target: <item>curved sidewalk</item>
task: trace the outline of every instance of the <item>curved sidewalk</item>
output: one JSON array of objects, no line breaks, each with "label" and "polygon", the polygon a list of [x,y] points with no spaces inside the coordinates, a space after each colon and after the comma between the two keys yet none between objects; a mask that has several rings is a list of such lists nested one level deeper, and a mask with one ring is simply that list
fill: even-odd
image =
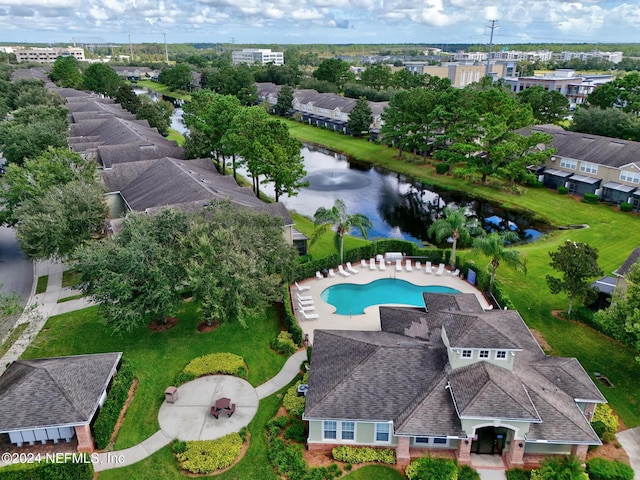
[{"label": "curved sidewalk", "polygon": [[[301,350],[289,357],[277,375],[254,389],[246,386],[244,381],[237,382],[237,377],[228,377],[234,381],[224,382],[219,379],[224,376],[201,377],[178,388],[178,402],[174,405],[162,404],[159,413],[160,430],[139,444],[124,450],[99,453],[95,455],[94,468],[96,472],[131,465],[146,458],[170,443],[174,439],[218,438],[241,428],[249,423],[257,411],[257,400],[262,399],[284,388],[300,371],[300,365],[307,357],[306,350]],[[213,397],[226,395],[239,405],[246,406],[244,416],[240,410],[230,418],[221,418],[217,423],[210,420],[208,411]],[[180,410],[184,410],[185,416],[175,415]]]}]

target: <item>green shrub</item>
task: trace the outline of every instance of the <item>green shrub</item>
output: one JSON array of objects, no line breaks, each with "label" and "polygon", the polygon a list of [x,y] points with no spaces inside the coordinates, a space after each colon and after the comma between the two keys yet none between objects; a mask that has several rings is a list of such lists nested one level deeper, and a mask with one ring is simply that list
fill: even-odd
[{"label": "green shrub", "polygon": [[607,404],[601,403],[596,406],[592,420],[592,423],[601,422],[605,427],[605,432],[609,432],[615,434],[618,428],[619,423],[618,418],[613,412],[612,408]]},{"label": "green shrub", "polygon": [[193,379],[206,375],[220,374],[233,375],[242,378],[246,378],[247,374],[244,359],[240,356],[230,353],[214,353],[198,357],[189,362],[182,372],[175,377],[175,384],[179,385]]},{"label": "green shrub", "polygon": [[284,434],[284,438],[298,442],[303,443],[306,441],[306,432],[305,423],[301,419],[297,418],[293,418],[289,427],[285,430]]},{"label": "green shrub", "polygon": [[210,473],[216,470],[225,468],[231,465],[239,455],[243,443],[239,433],[232,433],[216,440],[194,441],[186,442],[186,450],[182,453],[175,454],[182,469],[195,474],[203,474]]},{"label": "green shrub", "polygon": [[391,449],[380,449],[368,447],[337,446],[332,451],[332,455],[335,460],[353,464],[356,464],[368,462],[376,462],[388,464],[395,464],[396,460],[395,451]]},{"label": "green shrub", "polygon": [[91,480],[94,475],[94,470],[90,459],[84,454],[76,454],[74,455],[83,455],[83,460],[76,456],[74,461],[68,461],[64,463],[50,463],[46,462],[32,463],[20,463],[7,466],[0,468],[0,480]]},{"label": "green shrub", "polygon": [[593,429],[600,439],[602,440],[604,435],[607,431],[607,428],[605,424],[601,421],[593,421],[592,420],[591,425]]},{"label": "green shrub", "polygon": [[447,163],[439,163],[435,166],[437,174],[446,174],[450,169],[450,165]]},{"label": "green shrub", "polygon": [[306,402],[306,396],[297,396],[297,390],[298,386],[302,384],[302,381],[297,381],[293,386],[288,389],[284,396],[283,401],[283,406],[292,416],[297,417],[301,417],[304,411],[305,406]]},{"label": "green shrub", "polygon": [[622,202],[620,205],[620,210],[623,212],[631,212],[633,209],[633,205],[629,203],[625,202]]},{"label": "green shrub", "polygon": [[535,469],[531,471],[531,480],[545,480],[545,479],[540,471],[540,470]]},{"label": "green shrub", "polygon": [[113,433],[120,414],[123,407],[126,402],[131,385],[133,381],[133,374],[130,363],[126,360],[122,360],[120,367],[117,373],[114,377],[106,399],[95,420],[93,426],[94,437],[97,448],[101,450],[107,447]]},{"label": "green shrub", "polygon": [[187,450],[187,446],[186,442],[178,440],[174,440],[171,445],[171,449],[174,454],[183,453]]},{"label": "green shrub", "polygon": [[278,352],[288,356],[292,355],[297,350],[298,346],[294,343],[291,332],[286,331],[281,331],[276,339],[272,340],[271,344],[271,348]]},{"label": "green shrub", "polygon": [[506,470],[506,474],[507,480],[530,480],[531,476],[531,471],[521,469],[517,468],[514,468]]},{"label": "green shrub", "polygon": [[632,480],[634,477],[634,472],[632,468],[625,464],[619,461],[611,461],[600,458],[593,458],[587,462],[586,469],[591,480]]},{"label": "green shrub", "polygon": [[590,204],[598,204],[600,201],[600,197],[597,195],[590,193],[585,193],[583,197],[582,202]]},{"label": "green shrub", "polygon": [[461,465],[458,469],[458,480],[480,480],[480,476],[478,472],[470,466],[466,465]]},{"label": "green shrub", "polygon": [[[291,333],[293,342],[298,345],[302,345],[302,330],[297,321],[293,312],[289,289],[287,285],[283,285],[284,313],[284,320],[285,326],[288,332]],[[315,275],[314,271],[310,276]],[[301,278],[307,278],[306,276]]]},{"label": "green shrub", "polygon": [[568,192],[568,188],[564,186],[558,186],[557,190],[559,194],[564,195],[566,195]]},{"label": "green shrub", "polygon": [[458,469],[455,461],[450,459],[446,459],[426,457],[422,457],[411,462],[407,467],[405,472],[409,480],[458,480]]}]

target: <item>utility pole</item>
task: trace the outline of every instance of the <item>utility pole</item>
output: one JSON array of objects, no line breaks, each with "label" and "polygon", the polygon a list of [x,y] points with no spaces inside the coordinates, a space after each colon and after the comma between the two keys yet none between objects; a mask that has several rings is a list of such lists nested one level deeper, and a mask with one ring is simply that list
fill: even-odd
[{"label": "utility pole", "polygon": [[168,66],[169,63],[168,50],[166,38],[166,32],[163,32],[164,39],[165,53],[165,60]]},{"label": "utility pole", "polygon": [[131,33],[128,33],[129,42],[130,52],[130,59],[129,63],[131,64],[133,61],[133,52],[131,40]]},{"label": "utility pole", "polygon": [[498,20],[491,20],[491,26],[487,25],[487,28],[490,28],[491,31],[490,36],[490,40],[488,48],[488,55],[485,76],[490,76],[490,62],[493,44],[493,40],[494,30],[499,27],[496,25],[497,21]]}]

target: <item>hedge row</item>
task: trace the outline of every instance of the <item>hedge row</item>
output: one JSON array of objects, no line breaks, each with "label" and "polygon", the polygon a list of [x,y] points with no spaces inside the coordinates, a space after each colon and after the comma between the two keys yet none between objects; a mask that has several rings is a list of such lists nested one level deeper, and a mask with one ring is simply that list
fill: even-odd
[{"label": "hedge row", "polygon": [[241,436],[235,432],[215,440],[193,441],[186,442],[186,447],[184,451],[175,455],[180,463],[181,468],[191,473],[198,474],[206,474],[230,466],[237,458],[241,450],[243,443]]},{"label": "hedge row", "polygon": [[409,480],[458,480],[458,467],[454,459],[446,459],[426,457],[421,457],[411,462],[407,467],[405,472]]},{"label": "hedge row", "polygon": [[297,321],[293,312],[293,307],[292,309],[290,294],[288,285],[283,285],[283,292],[284,319],[286,330],[292,335],[292,339],[295,344],[300,345],[302,344],[302,330]]},{"label": "hedge row", "polygon": [[185,383],[201,376],[218,374],[233,375],[242,378],[246,378],[248,374],[243,357],[230,353],[213,353],[192,359],[178,376],[177,374],[174,384],[179,385]]},{"label": "hedge row", "polygon": [[396,458],[395,451],[391,449],[380,449],[368,447],[337,446],[332,451],[332,455],[335,460],[353,464],[369,462],[376,462],[388,464],[396,464]]},{"label": "hedge row", "polygon": [[625,464],[619,461],[611,461],[600,458],[594,458],[586,462],[586,470],[591,480],[632,480],[634,477],[634,472],[632,468]]},{"label": "hedge row", "polygon": [[299,385],[308,383],[308,373],[306,373],[303,378],[304,379],[298,381],[288,389],[283,398],[283,406],[293,417],[302,417],[306,403],[306,396],[297,396],[297,389]]},{"label": "hedge row", "polygon": [[94,469],[89,457],[84,455],[85,462],[76,461],[63,463],[49,463],[45,462],[35,463],[21,463],[0,468],[0,480],[92,480],[94,473]]},{"label": "hedge row", "polygon": [[122,360],[119,370],[113,379],[112,384],[105,401],[93,425],[94,438],[96,443],[97,448],[101,450],[107,447],[115,428],[117,421],[127,399],[133,380],[133,373],[130,363],[126,360]]}]

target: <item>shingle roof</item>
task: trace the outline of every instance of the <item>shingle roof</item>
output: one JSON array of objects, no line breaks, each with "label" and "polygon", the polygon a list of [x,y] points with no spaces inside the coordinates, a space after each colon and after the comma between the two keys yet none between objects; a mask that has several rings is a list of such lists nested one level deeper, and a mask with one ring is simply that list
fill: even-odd
[{"label": "shingle roof", "polygon": [[446,333],[449,343],[452,348],[481,348],[510,350],[519,349],[519,346],[492,324],[492,316],[484,314],[475,315],[450,312],[443,313],[443,327]]},{"label": "shingle roof", "polygon": [[509,370],[491,364],[485,361],[481,361],[465,367],[453,370],[449,375],[451,394],[454,399],[460,417],[485,418],[495,418],[534,422],[539,422],[540,418],[521,380]]},{"label": "shingle roof", "polygon": [[633,163],[639,164],[640,160],[640,142],[636,142],[601,136],[569,131],[553,125],[539,125],[531,128],[535,131],[539,131],[553,135],[552,145],[557,149],[557,155],[570,158],[618,168]]},{"label": "shingle roof", "polygon": [[15,430],[40,428],[52,426],[87,424],[96,412],[101,395],[107,387],[121,357],[121,353],[102,354],[61,357],[17,361],[11,364],[0,378],[0,431],[5,432]]},{"label": "shingle roof", "polygon": [[531,365],[532,368],[543,376],[557,387],[561,389],[575,399],[597,402],[606,402],[605,398],[595,385],[582,366],[577,359],[573,358],[553,357],[547,357],[539,362]]},{"label": "shingle roof", "polygon": [[630,254],[621,266],[616,270],[613,273],[619,276],[625,277],[631,267],[631,266],[637,262],[640,258],[640,247],[636,247]]}]

